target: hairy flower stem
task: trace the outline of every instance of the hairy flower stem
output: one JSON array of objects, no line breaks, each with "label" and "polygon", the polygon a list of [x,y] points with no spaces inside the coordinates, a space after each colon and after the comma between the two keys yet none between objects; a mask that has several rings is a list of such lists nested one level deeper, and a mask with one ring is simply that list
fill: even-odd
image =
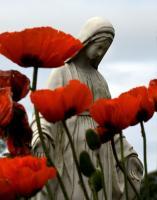
[{"label": "hairy flower stem", "polygon": [[[113,137],[111,140],[111,144],[114,157],[116,161],[116,163],[120,170],[124,173],[125,173],[123,167],[120,162],[118,158],[115,146],[114,139]],[[142,200],[140,196],[139,195],[139,194],[136,189],[129,176],[126,174],[127,175],[127,179],[130,184],[132,188],[135,193],[138,200]]]},{"label": "hairy flower stem", "polygon": [[93,200],[98,200],[98,194],[93,187],[89,185],[91,189],[93,196]]},{"label": "hairy flower stem", "polygon": [[146,199],[149,200],[150,195],[149,186],[150,188],[148,178],[147,163],[147,148],[146,135],[143,122],[141,121],[140,123],[142,136],[143,138],[143,151],[144,159],[143,157],[144,161],[144,165],[145,175],[144,179],[146,194]]},{"label": "hairy flower stem", "polygon": [[122,164],[124,171],[124,178],[125,188],[126,200],[128,200],[128,191],[127,178],[125,165],[124,156],[124,150],[123,139],[122,132],[120,132],[120,141],[121,155]]},{"label": "hairy flower stem", "polygon": [[93,200],[98,200],[98,195],[96,191],[94,189],[93,194]]},{"label": "hairy flower stem", "polygon": [[105,200],[107,200],[107,196],[105,184],[105,179],[104,172],[101,160],[99,152],[99,149],[96,153],[97,160],[102,173],[102,185],[104,194]]},{"label": "hairy flower stem", "polygon": [[50,183],[46,183],[46,185],[45,185],[48,193],[49,195],[50,200],[54,200],[54,197],[52,193],[51,194],[51,190],[49,184]]},{"label": "hairy flower stem", "polygon": [[31,90],[34,91],[36,90],[37,81],[38,73],[38,69],[39,68],[35,67],[33,69],[33,77]]},{"label": "hairy flower stem", "polygon": [[[40,120],[39,113],[36,109],[34,106],[34,108],[36,121],[38,130],[39,136],[44,152],[49,164],[51,164],[49,165],[54,167],[55,167],[55,166],[50,156],[45,143],[44,138],[42,131]],[[64,198],[65,200],[69,200],[69,198],[67,194],[66,190],[61,178],[59,173],[57,169],[56,168],[57,172],[57,178],[59,183],[64,196]],[[36,91],[37,76],[38,72],[37,68],[34,67],[33,80],[32,88],[34,92],[35,89]],[[52,193],[51,195],[49,195],[49,196],[51,200]],[[48,194],[50,190],[47,190],[48,192]]]},{"label": "hairy flower stem", "polygon": [[75,150],[74,145],[72,140],[71,135],[65,121],[62,121],[63,125],[65,129],[65,131],[69,140],[73,156],[74,161],[76,165],[76,167],[80,181],[80,184],[84,193],[86,200],[90,200],[88,195],[87,190],[84,183],[80,168],[79,164]]}]

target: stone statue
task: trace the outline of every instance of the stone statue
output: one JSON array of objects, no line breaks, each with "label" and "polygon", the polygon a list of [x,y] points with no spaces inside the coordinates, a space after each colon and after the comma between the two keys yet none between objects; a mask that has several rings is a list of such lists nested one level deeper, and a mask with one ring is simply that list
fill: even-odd
[{"label": "stone statue", "polygon": [[[99,17],[95,17],[90,19],[89,19],[81,31],[78,38],[83,42],[84,48],[74,56],[67,61],[64,66],[54,69],[53,69],[48,81],[47,88],[52,89],[67,84],[70,79],[78,79],[89,87],[93,94],[95,100],[99,98],[111,98],[107,83],[104,78],[97,69],[100,62],[110,46],[113,40],[115,32],[113,27],[110,22]],[[78,182],[78,178],[69,143],[61,123],[60,122],[54,123],[48,123],[45,119],[41,117],[42,128],[46,144],[52,158],[60,174],[68,192],[69,197],[73,200],[83,200],[84,196],[81,188]],[[105,175],[105,181],[107,192],[108,200],[124,200],[125,198],[123,174],[117,166],[113,154],[110,142],[101,145],[100,153]],[[87,150],[95,163],[95,157],[91,151],[89,150],[85,141],[85,130],[96,127],[96,123],[90,116],[88,112],[85,112],[77,116],[72,117],[66,121],[68,127],[72,135],[76,150],[78,154],[83,150]],[[128,174],[134,183],[139,192],[140,184],[143,174],[143,167],[136,152],[130,144],[126,140],[124,136],[123,141],[125,150],[124,155],[126,159],[127,171]],[[41,146],[36,124],[34,119],[32,123],[33,134],[32,147],[33,151],[36,156],[41,156],[44,154]],[[62,192],[57,181],[48,181],[51,187],[56,200],[63,200]],[[43,190],[39,192],[36,196],[31,199],[35,200],[47,200],[45,187]],[[119,158],[120,158],[120,147],[119,136],[115,136],[115,143]],[[129,188],[129,200],[135,199],[135,194],[131,188]],[[91,200],[92,198],[86,177],[84,178]],[[104,200],[103,194],[100,190],[99,195],[99,200]]]}]

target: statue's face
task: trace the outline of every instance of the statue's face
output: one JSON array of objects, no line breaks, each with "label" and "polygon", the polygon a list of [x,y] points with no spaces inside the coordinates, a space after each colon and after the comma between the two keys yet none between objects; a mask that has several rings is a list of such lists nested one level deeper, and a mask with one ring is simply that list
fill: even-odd
[{"label": "statue's face", "polygon": [[107,51],[111,44],[111,40],[107,39],[106,40],[100,41],[95,41],[87,45],[87,47],[85,49],[86,56],[90,59],[88,60],[91,60],[91,63],[99,63]]}]

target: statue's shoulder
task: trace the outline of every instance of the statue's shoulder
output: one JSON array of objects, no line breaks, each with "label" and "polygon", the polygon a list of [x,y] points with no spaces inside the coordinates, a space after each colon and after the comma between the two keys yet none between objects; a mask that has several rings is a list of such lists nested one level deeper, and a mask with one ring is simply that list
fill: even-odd
[{"label": "statue's shoulder", "polygon": [[107,82],[103,74],[99,71],[97,71],[97,73],[100,79],[106,83],[107,83]]},{"label": "statue's shoulder", "polygon": [[70,75],[69,70],[69,65],[67,64],[64,65],[56,68],[53,68],[48,78],[47,83],[47,87],[50,88],[54,88],[58,86],[62,86],[65,85],[70,78],[69,79]]},{"label": "statue's shoulder", "polygon": [[67,65],[66,64],[61,66],[60,66],[56,68],[54,68],[52,69],[50,74],[49,77],[51,80],[51,77],[60,76],[62,76],[65,72],[67,69]]}]

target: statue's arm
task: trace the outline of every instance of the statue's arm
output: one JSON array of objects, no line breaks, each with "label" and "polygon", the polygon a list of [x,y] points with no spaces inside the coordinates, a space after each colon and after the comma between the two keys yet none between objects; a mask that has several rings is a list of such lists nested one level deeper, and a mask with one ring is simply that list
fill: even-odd
[{"label": "statue's arm", "polygon": [[[138,193],[139,192],[140,192],[141,183],[143,176],[143,165],[138,156],[137,152],[136,152],[131,144],[129,144],[124,135],[123,138],[124,154],[125,162],[126,172],[129,177],[134,185]],[[114,137],[115,147],[118,155],[119,161],[121,161],[121,157],[120,142],[120,137],[121,136],[117,135]],[[120,188],[123,188],[124,186],[124,175],[121,171],[117,165],[116,164],[117,174],[119,178],[119,182]],[[136,196],[130,184],[128,184],[129,195],[129,199],[135,199],[135,195]],[[125,191],[123,195],[125,196]]]}]

